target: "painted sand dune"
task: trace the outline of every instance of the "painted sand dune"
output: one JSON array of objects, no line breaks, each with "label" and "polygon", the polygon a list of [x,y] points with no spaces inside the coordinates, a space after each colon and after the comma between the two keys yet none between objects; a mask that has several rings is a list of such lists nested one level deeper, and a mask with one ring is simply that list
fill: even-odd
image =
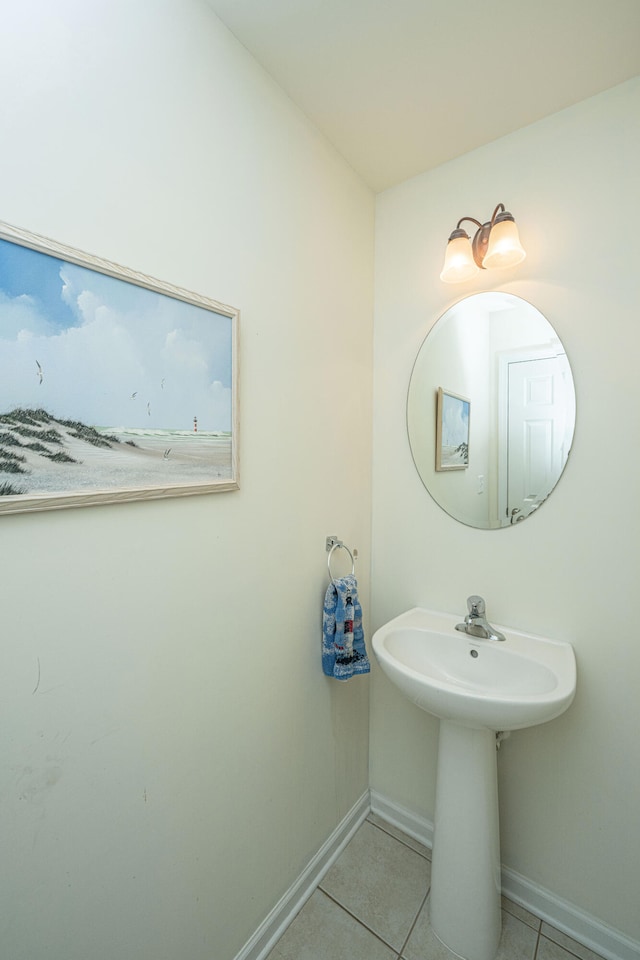
[{"label": "painted sand dune", "polygon": [[149,430],[123,427],[97,428],[77,421],[57,419],[43,409],[18,409],[0,415],[0,496],[63,496],[69,494],[88,494],[119,489],[139,489],[216,483],[230,479],[232,462],[231,439],[229,435],[181,430]]}]

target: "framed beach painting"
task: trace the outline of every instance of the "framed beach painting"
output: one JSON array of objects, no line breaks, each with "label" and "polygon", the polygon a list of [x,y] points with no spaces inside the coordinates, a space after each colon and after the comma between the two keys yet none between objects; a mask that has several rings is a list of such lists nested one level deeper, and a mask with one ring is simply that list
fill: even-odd
[{"label": "framed beach painting", "polygon": [[238,488],[238,310],[0,222],[0,514],[231,491]]},{"label": "framed beach painting", "polygon": [[436,472],[466,469],[469,465],[469,439],[470,401],[452,392],[439,387],[437,393],[436,448]]}]

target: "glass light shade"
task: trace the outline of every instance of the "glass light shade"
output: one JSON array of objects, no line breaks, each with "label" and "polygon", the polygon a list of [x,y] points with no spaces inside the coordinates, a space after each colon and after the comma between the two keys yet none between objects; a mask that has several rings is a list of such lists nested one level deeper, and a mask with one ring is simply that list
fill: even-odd
[{"label": "glass light shade", "polygon": [[454,283],[469,280],[480,271],[474,260],[471,242],[468,237],[457,237],[449,241],[446,250],[444,265],[440,277],[443,282]]},{"label": "glass light shade", "polygon": [[515,266],[526,258],[526,253],[520,243],[517,226],[513,220],[505,219],[495,223],[491,230],[486,254],[483,260],[483,268],[503,268]]}]

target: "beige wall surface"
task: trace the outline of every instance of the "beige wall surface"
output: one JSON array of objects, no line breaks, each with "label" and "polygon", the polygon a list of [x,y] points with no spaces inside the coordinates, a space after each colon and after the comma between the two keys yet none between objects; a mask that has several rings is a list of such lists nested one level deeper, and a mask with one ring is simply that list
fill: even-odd
[{"label": "beige wall surface", "polygon": [[342,686],[323,677],[320,665],[321,604],[327,582],[325,535],[335,533],[360,552],[359,577],[366,622],[369,596],[373,243],[373,198],[342,160],[220,24],[202,0],[161,0],[151,3],[24,0],[5,9],[0,37],[0,219],[240,308],[241,490],[233,493],[0,518],[2,581],[0,772],[3,864],[0,899],[0,953],[9,960],[232,959],[368,785],[368,677]]},{"label": "beige wall surface", "polygon": [[[377,199],[375,340],[374,345],[374,505],[373,628],[414,604],[464,614],[469,593],[485,596],[490,620],[573,642],[578,662],[577,698],[567,714],[548,724],[515,733],[503,743],[499,759],[502,858],[505,865],[630,937],[639,940],[638,861],[640,850],[640,696],[640,648],[633,630],[638,593],[640,525],[638,498],[640,411],[637,395],[640,342],[637,226],[640,218],[637,172],[640,167],[640,81],[636,79],[381,194]],[[550,320],[566,347],[577,387],[577,428],[568,467],[551,497],[532,518],[512,529],[474,530],[452,520],[429,498],[414,468],[405,433],[406,391],[414,358],[427,331],[451,304],[470,293],[502,289],[531,301]],[[376,669],[371,694],[371,787],[424,817],[433,818],[437,722],[408,703]],[[447,237],[462,215],[486,219],[501,200],[514,213],[528,257],[515,271],[491,271],[464,285],[446,286],[438,280]]]}]

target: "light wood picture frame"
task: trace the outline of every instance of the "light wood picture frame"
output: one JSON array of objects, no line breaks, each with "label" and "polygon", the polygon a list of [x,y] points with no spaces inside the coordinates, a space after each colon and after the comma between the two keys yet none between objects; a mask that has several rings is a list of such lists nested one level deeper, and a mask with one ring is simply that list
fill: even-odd
[{"label": "light wood picture frame", "polygon": [[441,472],[467,469],[469,465],[470,413],[470,400],[448,390],[438,387],[436,409],[436,447],[435,468],[437,472]]},{"label": "light wood picture frame", "polygon": [[239,488],[238,463],[238,310],[221,303],[18,228],[0,222],[0,514],[233,491]]}]

